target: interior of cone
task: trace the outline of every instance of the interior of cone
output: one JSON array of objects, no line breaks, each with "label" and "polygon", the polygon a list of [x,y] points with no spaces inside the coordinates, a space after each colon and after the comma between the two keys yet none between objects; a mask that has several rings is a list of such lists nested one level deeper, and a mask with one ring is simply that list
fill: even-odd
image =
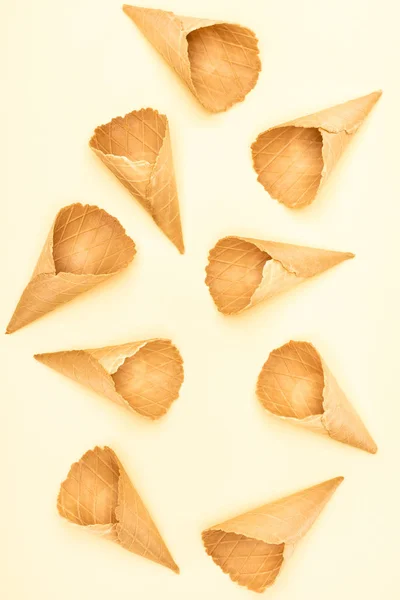
[{"label": "interior of cone", "polygon": [[256,38],[251,31],[239,26],[228,24],[219,24],[210,26],[199,28],[188,34],[187,39],[192,81],[200,101],[208,108],[215,111],[223,111],[236,101],[243,98],[254,86],[257,80],[260,67]]},{"label": "interior of cone", "polygon": [[323,400],[324,378],[323,370],[320,358],[316,350],[311,344],[304,342],[291,342],[273,351],[261,370],[257,385],[257,394],[260,400],[267,410],[279,416],[290,417],[300,419],[304,419],[311,416],[323,414]]},{"label": "interior of cone", "polygon": [[87,452],[79,461],[72,466],[67,478],[61,485],[58,501],[58,507],[59,513],[73,523],[86,526],[91,525],[108,525],[116,522],[115,511],[118,501],[118,490],[119,468],[111,452],[102,448],[95,448],[95,450]]},{"label": "interior of cone", "polygon": [[322,155],[323,143],[322,136],[319,129],[289,126],[274,128],[261,134],[252,147],[254,167],[258,175],[258,179],[271,196],[292,208],[305,206],[314,200],[319,188],[324,164]]},{"label": "interior of cone", "polygon": [[235,237],[221,239],[210,253],[206,281],[214,301],[220,311],[227,314],[233,314],[239,312],[248,306],[254,293],[260,284],[265,263],[272,258],[267,253],[260,250],[253,244]]},{"label": "interior of cone", "polygon": [[53,257],[55,265],[56,273],[64,272],[78,274],[104,274],[113,273],[129,263],[132,259],[135,252],[135,247],[133,242],[125,233],[123,228],[117,220],[106,212],[94,206],[75,204],[62,209],[59,213],[55,222],[53,238]]},{"label": "interior of cone", "polygon": [[270,544],[248,537],[234,533],[225,532],[221,530],[209,530],[203,533],[203,541],[207,551],[217,565],[237,583],[253,591],[261,592],[269,586],[273,584],[281,568],[283,560],[284,544]]},{"label": "interior of cone", "polygon": [[150,163],[154,163],[162,145],[165,136],[167,120],[165,115],[161,115],[152,109],[143,109],[139,111],[134,111],[122,117],[117,117],[107,124],[97,128],[90,143],[91,146],[97,148],[105,154],[109,154],[125,157],[132,161],[136,161],[143,160]]},{"label": "interior of cone", "polygon": [[167,340],[156,340],[149,342],[131,357],[127,358],[124,362],[112,376],[118,393],[124,398],[135,411],[151,418],[157,418],[163,415],[178,396],[183,380],[183,370],[181,357],[175,346]]}]

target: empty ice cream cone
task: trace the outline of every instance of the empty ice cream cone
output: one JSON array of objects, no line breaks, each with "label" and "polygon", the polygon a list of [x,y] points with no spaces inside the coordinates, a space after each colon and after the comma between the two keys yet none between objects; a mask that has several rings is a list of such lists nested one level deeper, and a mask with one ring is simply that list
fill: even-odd
[{"label": "empty ice cream cone", "polygon": [[152,339],[127,344],[91,349],[55,352],[35,355],[36,359],[46,365],[117,403],[135,411],[141,415],[154,420],[164,415],[178,396],[184,378],[182,359],[180,353],[170,340]]},{"label": "empty ice cream cone", "polygon": [[124,268],[131,262],[136,252],[133,240],[125,234],[125,231],[118,220],[96,206],[82,205],[78,203],[62,208],[57,215],[31,278],[23,293],[7,328],[7,333],[12,333],[102,282],[107,280]]},{"label": "empty ice cream cone", "polygon": [[256,84],[261,67],[257,39],[252,31],[242,26],[219,21],[179,16],[167,11],[124,5],[123,9],[162,56],[184,81],[194,95],[205,108],[212,112],[225,111],[234,104],[243,100],[248,93]]},{"label": "empty ice cream cone", "polygon": [[267,130],[260,134],[252,146],[253,166],[258,175],[258,180],[270,195],[290,208],[299,208],[310,204],[316,197],[318,192],[326,181],[337,163],[343,152],[383,92],[378,91],[308,116],[302,117]]},{"label": "empty ice cream cone", "polygon": [[115,453],[108,447],[97,447],[85,453],[79,461],[73,464],[66,479],[61,485],[57,505],[59,514],[70,522],[84,527],[88,530],[101,535],[117,543],[129,551],[149,559],[178,573],[179,569],[168,550],[155,524]]},{"label": "empty ice cream cone", "polygon": [[205,530],[202,535],[206,550],[216,564],[235,582],[255,592],[262,592],[274,583],[282,567],[284,560],[289,557],[295,546],[311,527],[338,486],[343,481],[343,477],[337,477],[260,507]]},{"label": "empty ice cream cone", "polygon": [[352,253],[347,253],[299,246],[283,243],[231,236],[220,240],[210,252],[206,280],[211,295],[219,311],[225,314],[237,314],[250,307],[277,294],[289,289],[301,282],[322,272],[345,260],[354,257]]},{"label": "empty ice cream cone", "polygon": [[164,234],[170,239],[180,252],[184,253],[184,247],[180,217],[179,204],[175,178],[168,122],[167,117],[150,108],[130,112],[123,117],[117,117],[107,124],[97,127],[89,143],[90,147],[119,180],[147,211]]},{"label": "empty ice cream cone", "polygon": [[354,409],[349,402],[325,363],[313,345],[307,342],[291,341],[281,347],[272,351],[260,373],[257,385],[257,396],[262,404],[270,413],[288,421],[328,435],[336,440],[356,447],[371,453],[376,453],[377,446]]}]

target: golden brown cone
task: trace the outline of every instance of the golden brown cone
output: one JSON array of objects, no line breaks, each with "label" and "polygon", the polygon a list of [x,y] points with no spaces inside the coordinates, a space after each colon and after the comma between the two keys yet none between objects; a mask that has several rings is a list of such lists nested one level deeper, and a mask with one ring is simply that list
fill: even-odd
[{"label": "golden brown cone", "polygon": [[307,342],[290,341],[290,342],[271,352],[259,375],[257,386],[257,395],[261,403],[269,412],[290,422],[302,425],[312,430],[326,434],[336,440],[364,450],[373,454],[377,452],[377,446],[354,409],[349,402],[321,357],[313,345]]},{"label": "golden brown cone", "polygon": [[219,311],[225,314],[237,314],[250,307],[290,288],[299,283],[324,271],[345,260],[354,257],[353,254],[248,238],[230,236],[220,240],[210,252],[206,280],[211,295]]},{"label": "golden brown cone", "polygon": [[244,27],[219,21],[179,16],[171,12],[125,5],[123,9],[162,56],[184,81],[194,95],[205,108],[212,112],[225,111],[234,104],[243,100],[256,83],[261,69],[257,39],[252,31]]},{"label": "golden brown cone", "polygon": [[158,530],[115,453],[108,447],[96,447],[83,455],[79,462],[73,464],[66,479],[61,485],[57,505],[59,514],[71,522],[85,527],[89,530],[109,538],[128,550],[169,568],[178,573],[179,569],[168,550]]},{"label": "golden brown cone", "polygon": [[312,202],[334,168],[347,145],[382,94],[381,90],[370,94],[293,121],[271,128],[260,134],[252,146],[253,166],[258,175],[258,180],[270,195],[290,208],[298,208],[306,206]]},{"label": "golden brown cone", "polygon": [[287,559],[300,539],[307,533],[338,486],[343,481],[343,477],[337,477],[260,507],[205,530],[202,535],[203,541],[207,552],[218,566],[235,582],[255,592],[261,592],[273,584],[281,569],[284,559]]},{"label": "golden brown cone", "polygon": [[31,278],[23,293],[7,328],[7,333],[12,333],[102,282],[107,280],[124,268],[132,261],[136,252],[133,240],[125,234],[125,231],[118,220],[96,206],[84,205],[78,203],[62,208],[57,215]]},{"label": "golden brown cone", "polygon": [[182,254],[184,247],[180,217],[179,204],[176,186],[168,122],[167,117],[152,109],[142,109],[114,119],[110,123],[98,127],[90,141],[90,147],[146,210],[164,233],[171,240]]},{"label": "golden brown cone", "polygon": [[184,378],[182,358],[179,352],[170,340],[152,339],[120,345],[92,349],[55,352],[35,355],[36,359],[46,365],[117,403],[131,409],[144,416],[154,420],[163,416],[177,397]]},{"label": "golden brown cone", "polygon": [[89,143],[90,147],[119,180],[140,203],[151,216],[157,225],[178,249],[180,253],[184,253],[184,247],[180,217],[179,205],[172,154],[168,121],[167,117],[150,108],[129,112],[125,117],[117,117],[110,122],[97,128]]}]

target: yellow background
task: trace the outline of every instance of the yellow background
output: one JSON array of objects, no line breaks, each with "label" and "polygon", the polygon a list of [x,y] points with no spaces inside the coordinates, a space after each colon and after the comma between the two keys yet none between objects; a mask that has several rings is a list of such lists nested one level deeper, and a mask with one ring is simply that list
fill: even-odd
[{"label": "yellow background", "polygon": [[[30,275],[57,210],[74,201],[97,204],[118,218],[137,244],[138,254],[130,268],[112,280],[11,336],[1,336],[2,455],[0,538],[1,555],[0,596],[6,600],[102,600],[129,598],[144,600],[239,600],[256,596],[231,582],[203,551],[200,532],[208,526],[267,501],[340,474],[347,478],[266,596],[278,600],[397,600],[400,592],[398,568],[399,511],[399,256],[399,95],[398,9],[396,0],[234,0],[142,0],[143,4],[194,16],[230,20],[253,28],[259,36],[263,69],[258,84],[243,103],[224,114],[208,115],[121,10],[121,0],[3,0],[0,9],[1,59],[6,65],[0,150],[2,211],[1,216],[1,328],[5,328]],[[385,93],[315,204],[297,213],[272,200],[256,180],[249,148],[258,133],[271,126],[381,88]],[[72,462],[96,444],[109,444],[117,453],[147,505],[182,571],[180,576],[66,523],[55,512],[58,489]],[[147,422],[34,361],[33,353],[106,345],[159,336],[173,338],[185,360],[185,382],[179,399],[160,423]],[[269,418],[254,397],[256,378],[270,351],[292,338],[314,343],[375,437],[380,449],[376,457]],[[217,313],[203,280],[208,251],[219,238],[230,233],[355,252],[357,258],[235,319]],[[183,258],[87,146],[94,127],[146,105],[156,108],[169,117],[186,248]]]}]

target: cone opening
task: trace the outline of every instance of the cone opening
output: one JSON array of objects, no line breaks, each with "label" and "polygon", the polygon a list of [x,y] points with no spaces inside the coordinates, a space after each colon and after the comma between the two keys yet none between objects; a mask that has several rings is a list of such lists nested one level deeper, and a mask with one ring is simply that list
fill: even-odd
[{"label": "cone opening", "polygon": [[60,515],[72,522],[83,526],[98,525],[110,525],[116,523],[115,509],[118,503],[118,482],[120,474],[118,465],[112,453],[104,448],[97,447],[93,450],[88,451],[80,460],[72,466],[66,480],[62,483],[58,499],[58,510]]},{"label": "cone opening", "polygon": [[248,306],[254,293],[260,284],[265,263],[272,258],[267,253],[260,250],[254,244],[235,237],[228,237],[219,241],[209,255],[209,263],[206,269],[207,276],[206,281],[213,299],[217,307],[222,313],[231,314],[239,312]]},{"label": "cone opening", "polygon": [[192,82],[199,100],[208,109],[214,111],[223,111],[236,102],[242,100],[255,85],[261,66],[258,54],[257,38],[252,31],[237,25],[225,24],[217,24],[196,29],[188,34],[187,39]]},{"label": "cone opening", "polygon": [[126,359],[112,376],[117,391],[129,404],[134,410],[145,416],[155,419],[165,414],[173,402],[178,396],[183,380],[183,372],[182,359],[176,347],[169,340],[155,340],[147,343],[132,356]]},{"label": "cone opening", "polygon": [[99,150],[104,154],[125,157],[133,162],[142,161],[154,164],[162,146],[166,133],[167,117],[150,108],[133,111],[124,116],[113,119],[108,123],[97,128],[90,142],[90,146],[95,149]]},{"label": "cone opening", "polygon": [[84,274],[103,275],[117,272],[131,261],[135,253],[135,244],[125,233],[124,229],[117,220],[106,212],[94,206],[75,204],[64,208],[59,212],[54,226],[53,239],[53,256],[56,273],[66,272],[80,275]]},{"label": "cone opening", "polygon": [[253,591],[261,592],[273,584],[280,571],[283,561],[283,555],[285,544],[269,544],[251,537],[221,530],[210,529],[202,533],[202,537],[207,552],[224,573],[228,574],[233,581]]},{"label": "cone opening", "polygon": [[271,129],[261,134],[252,146],[254,168],[257,172],[259,181],[271,196],[291,208],[299,208],[310,204],[315,198],[320,185],[324,165],[323,158],[323,141],[321,133],[318,128],[285,126]]},{"label": "cone opening", "polygon": [[318,353],[311,344],[304,342],[290,342],[273,351],[262,368],[257,383],[257,396],[265,408],[270,412],[278,416],[289,417],[301,419],[324,413],[323,403],[324,375],[322,364]]}]

